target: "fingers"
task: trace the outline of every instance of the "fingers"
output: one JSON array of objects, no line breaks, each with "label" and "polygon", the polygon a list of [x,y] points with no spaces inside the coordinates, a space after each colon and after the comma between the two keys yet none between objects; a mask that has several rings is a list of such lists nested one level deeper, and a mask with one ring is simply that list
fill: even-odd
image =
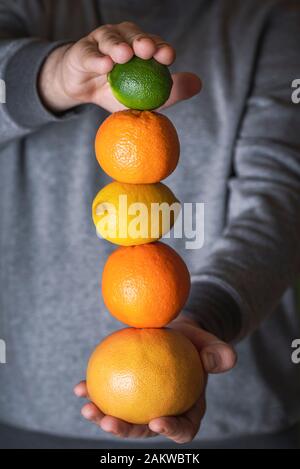
[{"label": "fingers", "polygon": [[[91,402],[90,402],[82,406],[81,413],[84,418],[100,427],[104,432],[110,433],[121,438],[147,438],[157,435],[146,425],[134,425],[113,417],[103,414],[97,406]],[[84,398],[89,398],[85,381],[82,381],[74,387],[74,392],[77,397]]]},{"label": "fingers", "polygon": [[99,75],[105,75],[111,71],[113,67],[114,63],[111,57],[103,54],[99,52],[98,45],[96,41],[86,38],[85,38],[74,44],[71,48],[66,51],[70,62],[70,66],[77,71],[82,72],[87,72],[96,76]]},{"label": "fingers", "polygon": [[82,407],[81,412],[82,416],[89,421],[99,426],[101,426],[101,421],[103,420],[104,416],[104,415],[93,403],[89,402]]},{"label": "fingers", "polygon": [[105,25],[97,29],[91,33],[89,37],[93,40],[97,42],[97,46],[100,53],[110,56],[112,60],[116,63],[125,63],[131,59],[133,55],[133,51],[122,35],[118,30],[116,26],[109,25]]},{"label": "fingers", "polygon": [[206,406],[204,398],[202,397],[198,401],[189,411],[182,415],[177,417],[163,417],[152,420],[149,424],[149,428],[153,431],[166,437],[179,444],[191,442],[196,435],[199,429],[201,421],[204,415]]},{"label": "fingers", "polygon": [[151,437],[156,436],[156,433],[151,430],[147,425],[136,425],[128,423],[124,421],[111,416],[105,415],[92,403],[89,403],[82,407],[81,413],[84,418],[100,427],[104,431],[120,438],[147,438]]},{"label": "fingers", "polygon": [[151,437],[156,436],[156,433],[151,430],[147,425],[139,425],[131,424],[117,418],[109,416],[105,416],[101,422],[101,428],[105,431],[121,438],[147,438]]},{"label": "fingers", "polygon": [[93,31],[88,37],[92,41],[96,42],[99,51],[104,57],[107,56],[111,58],[114,63],[125,63],[131,59],[134,54],[143,59],[149,59],[153,57],[159,62],[166,65],[170,65],[175,59],[175,50],[158,36],[145,33],[136,25],[130,22],[124,22],[117,25],[105,25]]},{"label": "fingers", "polygon": [[156,46],[154,40],[148,35],[141,30],[138,26],[133,23],[129,22],[123,22],[117,26],[122,35],[127,42],[132,48],[134,52],[134,54],[138,56],[143,59],[149,59],[153,56],[156,51]]},{"label": "fingers", "polygon": [[105,415],[92,403],[87,403],[82,408],[81,413],[84,418],[100,427],[104,431],[113,435],[117,436],[121,438],[147,438],[157,435],[146,425],[136,425],[128,423],[124,421],[111,416]]},{"label": "fingers", "polygon": [[[147,438],[156,436],[160,434],[178,443],[185,443],[191,441],[195,436],[199,429],[201,421],[205,412],[205,398],[202,396],[193,407],[183,415],[176,417],[163,417],[152,420],[148,425],[135,425],[105,414],[91,402],[85,404],[82,408],[81,413],[84,418],[100,427],[104,431],[120,438]],[[74,392],[77,397],[83,397],[87,399],[88,395],[85,381],[82,381],[74,387]]]},{"label": "fingers", "polygon": [[202,85],[200,78],[196,75],[192,73],[184,72],[180,72],[172,75],[173,83],[171,93],[169,98],[162,108],[166,108],[173,105],[179,101],[188,99],[199,93],[201,91]]},{"label": "fingers", "polygon": [[80,398],[89,398],[87,390],[86,381],[82,381],[76,385],[73,390],[75,395]]},{"label": "fingers", "polygon": [[125,22],[118,25],[118,30],[120,31],[124,38],[133,49],[135,55],[145,60],[154,57],[159,62],[166,65],[170,65],[175,59],[175,51],[171,45],[164,41],[159,36],[145,33],[135,24],[130,22]]},{"label": "fingers", "polygon": [[170,65],[175,61],[176,55],[175,49],[168,43],[161,38],[160,36],[154,35],[150,35],[151,39],[152,38],[155,43],[156,47],[156,51],[153,57],[159,62],[165,65]]},{"label": "fingers", "polygon": [[83,62],[83,66],[87,72],[89,72],[100,75],[105,75],[111,71],[113,67],[114,64],[112,58],[98,53],[98,51],[91,51],[85,55]]}]

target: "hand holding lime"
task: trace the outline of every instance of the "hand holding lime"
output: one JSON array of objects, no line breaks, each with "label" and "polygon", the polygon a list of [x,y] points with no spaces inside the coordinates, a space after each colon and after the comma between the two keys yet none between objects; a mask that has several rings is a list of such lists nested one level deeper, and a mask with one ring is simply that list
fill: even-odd
[{"label": "hand holding lime", "polygon": [[115,98],[128,108],[140,110],[150,110],[158,108],[166,102],[170,95],[171,89],[173,84],[171,75],[167,66],[161,64],[154,59],[144,60],[135,55],[130,61],[124,64],[116,64],[112,70],[108,75],[108,80]]}]

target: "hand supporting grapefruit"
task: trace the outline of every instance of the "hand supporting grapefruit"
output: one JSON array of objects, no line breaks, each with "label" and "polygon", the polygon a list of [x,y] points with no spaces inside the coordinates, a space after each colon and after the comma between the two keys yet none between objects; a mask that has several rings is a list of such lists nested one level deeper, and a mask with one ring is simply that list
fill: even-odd
[{"label": "hand supporting grapefruit", "polygon": [[[108,415],[106,415],[91,402],[84,405],[82,409],[82,415],[88,420],[99,426],[102,430],[122,438],[142,438],[154,436],[160,434],[177,443],[186,443],[191,441],[198,431],[205,411],[205,388],[203,393],[193,407],[182,415],[175,417],[166,416],[154,419],[147,425],[132,424]],[[178,330],[193,342],[200,355],[204,369],[206,373],[222,373],[227,371],[234,367],[236,362],[236,354],[232,347],[211,334],[198,327],[198,324],[182,315],[169,326]],[[83,381],[74,388],[75,396],[83,398],[89,398],[85,381]]]}]

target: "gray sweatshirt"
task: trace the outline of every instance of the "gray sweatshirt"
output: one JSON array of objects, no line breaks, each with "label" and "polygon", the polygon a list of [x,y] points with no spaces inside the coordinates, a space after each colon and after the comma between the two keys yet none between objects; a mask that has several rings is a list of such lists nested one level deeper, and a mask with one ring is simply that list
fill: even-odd
[{"label": "gray sweatshirt", "polygon": [[72,393],[72,386],[85,376],[86,363],[93,347],[109,333],[123,326],[109,315],[102,302],[100,291],[101,269],[114,246],[96,237],[90,213],[93,197],[109,180],[96,163],[93,146],[96,130],[107,114],[95,106],[83,106],[58,116],[51,113],[41,104],[36,85],[41,64],[60,41],[77,40],[101,24],[130,20],[138,23],[144,30],[162,35],[178,49],[174,69],[196,72],[203,78],[204,88],[202,94],[165,111],[177,128],[181,142],[181,159],[176,171],[165,181],[181,202],[205,202],[205,243],[200,250],[187,250],[182,239],[167,240],[185,259],[192,275],[192,290],[186,309],[207,329],[225,339],[237,341],[238,365],[229,374],[210,376],[207,391],[208,410],[198,437],[207,440],[277,431],[288,427],[300,419],[300,369],[291,360],[291,342],[300,332],[293,288],[300,270],[300,108],[291,101],[291,83],[300,72],[300,10],[297,4],[285,6],[279,1],[237,0],[160,1],[118,0],[0,0],[0,76],[7,85],[7,104],[0,104],[0,335],[7,345],[7,365],[0,365],[0,421],[21,427],[68,436],[105,439],[110,437],[80,417],[80,404]]}]

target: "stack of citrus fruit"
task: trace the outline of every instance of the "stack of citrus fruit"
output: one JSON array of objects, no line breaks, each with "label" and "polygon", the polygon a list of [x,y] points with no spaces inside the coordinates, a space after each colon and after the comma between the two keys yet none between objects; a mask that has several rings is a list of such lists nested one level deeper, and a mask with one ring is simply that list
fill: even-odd
[{"label": "stack of citrus fruit", "polygon": [[102,292],[105,304],[112,315],[131,327],[114,333],[97,346],[90,359],[87,372],[87,385],[90,399],[105,413],[132,423],[148,423],[151,419],[165,415],[177,415],[189,409],[200,395],[203,385],[203,376],[200,358],[193,344],[184,335],[164,327],[179,314],[187,299],[190,288],[190,276],[184,261],[172,248],[158,241],[172,226],[175,220],[179,203],[170,189],[160,182],[176,168],[179,156],[179,142],[176,130],[168,118],[152,110],[164,104],[170,93],[172,81],[168,68],[151,59],[146,61],[135,57],[125,65],[116,65],[108,77],[111,88],[117,99],[131,109],[114,113],[103,122],[97,133],[95,147],[97,160],[104,171],[115,180],[98,192],[93,204],[92,212],[98,235],[121,246],[112,253],[105,265],[102,277]]}]

